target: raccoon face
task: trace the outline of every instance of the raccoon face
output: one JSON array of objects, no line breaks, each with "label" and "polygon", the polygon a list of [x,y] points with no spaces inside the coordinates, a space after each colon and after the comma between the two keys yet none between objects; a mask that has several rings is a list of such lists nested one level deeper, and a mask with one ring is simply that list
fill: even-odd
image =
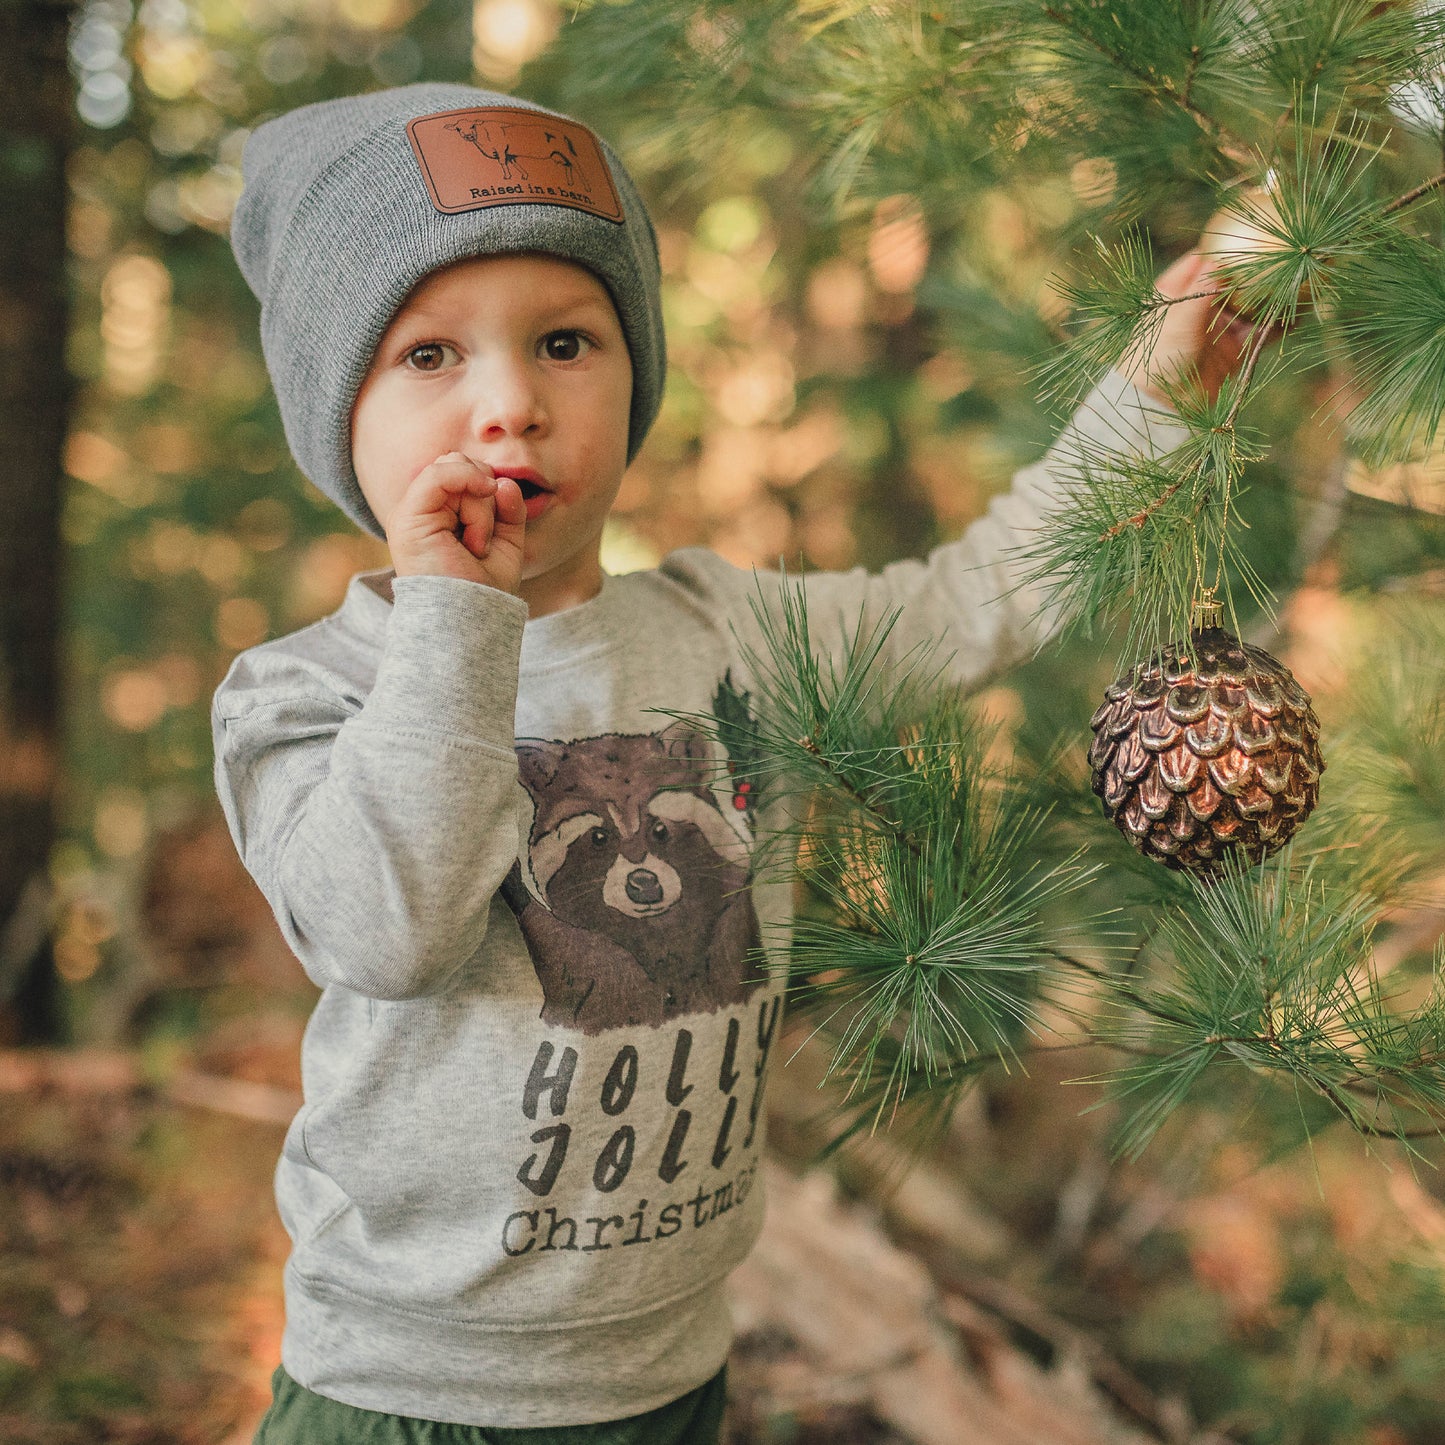
[{"label": "raccoon face", "polygon": [[605,803],[606,815],[595,811],[576,813],[532,841],[531,865],[542,899],[561,917],[593,915],[589,926],[598,926],[594,901],[599,897],[612,914],[631,919],[652,918],[670,911],[683,896],[685,877],[697,883],[712,876],[723,863],[746,864],[745,846],[714,806],[690,791],[660,791],[638,812],[629,813]]},{"label": "raccoon face", "polygon": [[747,890],[751,877],[752,825],[724,805],[707,738],[676,723],[658,734],[608,734],[569,741],[526,739],[518,741],[520,854],[517,885],[506,900],[517,914],[546,999],[541,1017],[597,1032],[642,1018],[717,1007],[760,986],[764,976],[751,979],[744,951],[758,943],[758,925]]},{"label": "raccoon face", "polygon": [[531,854],[532,871],[546,904],[563,917],[570,911],[567,904],[600,896],[605,906],[629,918],[647,918],[669,911],[682,897],[683,883],[675,867],[663,855],[673,838],[667,821],[644,814],[641,829],[624,838],[614,809],[610,818],[592,812],[576,814],[533,843]]},{"label": "raccoon face", "polygon": [[670,840],[669,826],[661,819],[648,819],[642,832],[649,849],[636,864],[620,851],[603,879],[602,890],[603,902],[615,911],[634,918],[652,917],[667,911],[682,897],[682,881],[675,868],[653,849],[664,850]]}]

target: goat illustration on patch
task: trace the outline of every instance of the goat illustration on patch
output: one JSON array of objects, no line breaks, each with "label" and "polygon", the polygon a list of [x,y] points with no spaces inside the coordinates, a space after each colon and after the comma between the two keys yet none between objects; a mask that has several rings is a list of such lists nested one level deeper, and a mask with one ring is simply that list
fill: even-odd
[{"label": "goat illustration on patch", "polygon": [[520,925],[544,992],[543,1020],[591,1034],[623,1026],[658,1025],[680,1015],[743,1002],[769,979],[759,956],[759,928],[750,893],[751,826],[739,808],[730,817],[708,780],[716,771],[706,738],[681,720],[658,733],[605,735],[567,741],[522,739],[516,745],[520,778],[534,806],[524,872],[520,858],[501,890]]}]

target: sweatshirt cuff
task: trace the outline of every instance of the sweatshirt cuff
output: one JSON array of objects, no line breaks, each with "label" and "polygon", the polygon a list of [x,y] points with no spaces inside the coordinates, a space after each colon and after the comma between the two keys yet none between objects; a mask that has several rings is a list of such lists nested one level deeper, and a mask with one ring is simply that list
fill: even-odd
[{"label": "sweatshirt cuff", "polygon": [[467,579],[412,573],[392,578],[393,605],[375,683],[362,713],[372,725],[451,735],[507,749],[514,747],[515,712],[522,636],[529,609],[520,597]]}]

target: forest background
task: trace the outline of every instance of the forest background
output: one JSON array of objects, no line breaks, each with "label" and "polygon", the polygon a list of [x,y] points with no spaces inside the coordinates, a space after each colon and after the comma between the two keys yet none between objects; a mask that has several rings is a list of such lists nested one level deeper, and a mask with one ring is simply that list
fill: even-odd
[{"label": "forest background", "polygon": [[[59,692],[65,725],[46,860],[56,923],[50,959],[1,976],[7,1049],[0,1058],[0,1436],[22,1440],[246,1440],[277,1354],[281,1237],[268,1177],[295,1087],[299,1035],[314,996],[241,869],[212,796],[208,699],[235,652],[327,614],[356,570],[387,565],[385,546],[347,527],[290,463],[258,350],[255,310],[225,243],[245,137],[261,117],[312,100],[421,78],[472,80],[570,110],[615,140],[658,218],[671,369],[662,415],[625,484],[603,554],[609,571],[649,565],[675,546],[707,544],[738,565],[878,566],[958,534],[1058,430],[1032,372],[1056,348],[1069,308],[1057,282],[1084,243],[1077,224],[1119,178],[1104,161],[1011,179],[1006,157],[966,178],[889,163],[825,144],[827,106],[876,81],[923,135],[936,117],[906,100],[931,58],[905,44],[926,12],[914,6],[556,4],[551,1],[89,0],[73,7],[10,5],[6,13],[63,94],[65,158],[67,340],[27,354],[26,374],[65,375]],[[1445,1223],[1438,1143],[1405,1152],[1321,1125],[1310,1144],[1274,1117],[1242,1117],[1228,1091],[1202,1098],[1134,1160],[1118,1156],[1117,1115],[1091,1086],[1058,1087],[1103,1067],[1087,1050],[1063,1048],[984,1078],[901,1189],[886,1136],[832,1158],[829,1178],[867,1208],[845,1222],[828,1190],[805,1197],[857,1260],[864,1219],[927,1266],[859,1309],[860,1281],[837,1256],[767,1255],[823,1312],[868,1322],[874,1353],[846,1359],[758,1287],[735,1381],[735,1440],[953,1440],[948,1410],[998,1413],[984,1438],[1423,1442],[1445,1435],[1440,1320]],[[1404,638],[1439,636],[1445,497],[1438,467],[1368,469],[1349,460],[1329,422],[1289,393],[1261,422],[1287,441],[1252,472],[1242,547],[1282,603],[1267,640],[1315,697],[1329,739],[1370,727],[1391,707],[1386,665]],[[1045,756],[1061,734],[1079,739],[1114,665],[1107,640],[1070,640],[980,695],[1000,755]],[[748,50],[871,14],[880,46],[812,105],[748,81]],[[1445,915],[1441,814],[1423,795],[1410,839],[1437,870],[1376,951],[1376,965],[1425,982]],[[799,1029],[774,1087],[773,1156],[802,1166],[820,1141],[820,1061]],[[888,1351],[941,1308],[949,1386],[924,1387]],[[1158,268],[1193,242],[1209,208],[1199,195],[1148,211]],[[9,618],[41,602],[15,527],[7,550]],[[1100,817],[1093,852],[1127,884],[1130,851]],[[7,140],[7,179],[23,190],[24,147]],[[29,753],[10,737],[7,777],[24,780]],[[933,1424],[898,1401],[934,1391]]]}]

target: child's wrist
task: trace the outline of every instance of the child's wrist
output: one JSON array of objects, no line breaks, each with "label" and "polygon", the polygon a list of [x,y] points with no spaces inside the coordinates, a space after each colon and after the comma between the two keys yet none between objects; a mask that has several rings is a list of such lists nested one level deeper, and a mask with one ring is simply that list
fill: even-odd
[{"label": "child's wrist", "polygon": [[469,568],[463,563],[454,564],[448,559],[442,559],[435,562],[411,562],[393,558],[393,569],[397,577],[420,576],[447,577],[487,587],[513,595],[518,595],[516,589],[508,586],[502,581],[485,574],[480,567]]}]

